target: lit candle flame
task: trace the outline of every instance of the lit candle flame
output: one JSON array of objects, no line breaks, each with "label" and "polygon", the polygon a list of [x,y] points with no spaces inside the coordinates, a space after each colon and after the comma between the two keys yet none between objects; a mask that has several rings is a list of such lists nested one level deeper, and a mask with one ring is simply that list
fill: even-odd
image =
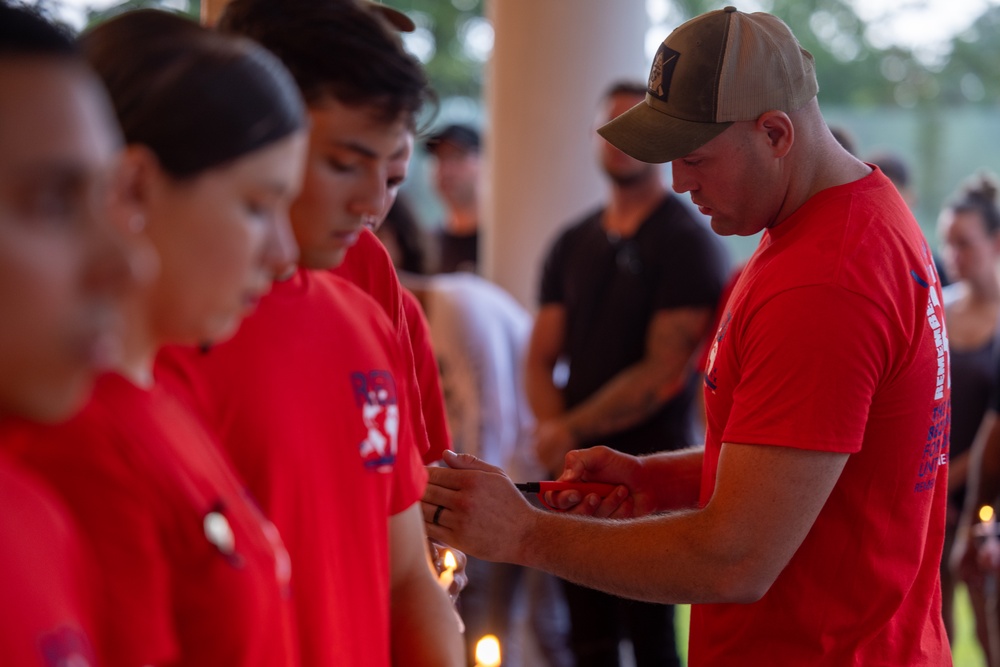
[{"label": "lit candle flame", "polygon": [[988,505],[983,505],[979,511],[979,515],[980,521],[984,522],[984,523],[992,521],[994,518],[994,509]]},{"label": "lit candle flame", "polygon": [[501,654],[499,641],[497,637],[493,635],[486,635],[480,639],[477,643],[475,651],[476,667],[499,667],[501,664]]},{"label": "lit candle flame", "polygon": [[457,568],[457,561],[451,550],[445,550],[443,558],[443,563],[444,567],[438,578],[438,583],[446,592],[450,592]]}]

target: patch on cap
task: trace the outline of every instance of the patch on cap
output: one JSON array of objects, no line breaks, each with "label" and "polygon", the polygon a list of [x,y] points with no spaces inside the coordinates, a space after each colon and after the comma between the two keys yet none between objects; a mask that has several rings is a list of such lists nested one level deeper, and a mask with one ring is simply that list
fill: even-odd
[{"label": "patch on cap", "polygon": [[658,48],[651,68],[645,100],[597,130],[599,134],[628,155],[647,162],[667,162],[683,157],[720,134],[734,122],[754,120],[769,109],[790,113],[815,98],[818,89],[813,58],[799,43],[786,25],[775,16],[764,13],[745,14],[729,7],[700,15],[677,27]]},{"label": "patch on cap", "polygon": [[664,102],[668,100],[670,86],[680,53],[662,43],[659,48],[654,58],[650,73],[648,84],[648,93],[658,99]]}]

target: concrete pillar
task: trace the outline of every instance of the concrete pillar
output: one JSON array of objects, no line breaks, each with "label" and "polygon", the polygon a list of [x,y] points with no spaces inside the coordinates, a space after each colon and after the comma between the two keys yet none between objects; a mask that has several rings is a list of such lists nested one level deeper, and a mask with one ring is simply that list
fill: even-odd
[{"label": "concrete pillar", "polygon": [[209,26],[214,26],[230,0],[201,0],[200,15],[202,24]]},{"label": "concrete pillar", "polygon": [[485,149],[487,163],[480,250],[483,274],[506,289],[530,309],[534,309],[542,259],[557,230],[602,200],[606,191],[596,165],[593,127],[600,95],[610,82],[621,77],[645,80],[650,66],[644,52],[645,33],[650,25],[644,0],[490,0],[486,9],[495,31],[494,50],[488,67],[486,97],[489,120]]}]

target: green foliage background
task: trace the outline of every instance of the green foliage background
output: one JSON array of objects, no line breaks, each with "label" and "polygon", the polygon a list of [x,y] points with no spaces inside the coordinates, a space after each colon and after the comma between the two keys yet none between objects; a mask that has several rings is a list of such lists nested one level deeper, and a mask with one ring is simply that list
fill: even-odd
[{"label": "green foliage background", "polygon": [[[904,157],[912,166],[913,186],[918,196],[914,211],[931,240],[938,210],[965,178],[981,168],[1000,173],[1000,125],[993,116],[1000,100],[1000,7],[989,7],[967,32],[953,37],[947,57],[929,63],[905,48],[876,48],[865,35],[867,26],[847,0],[760,0],[768,10],[782,18],[816,59],[821,103],[829,122],[847,129],[857,142],[859,157],[866,158],[875,149],[888,149]],[[433,55],[424,63],[441,101],[461,98],[479,103],[483,89],[484,64],[466,50],[462,37],[470,21],[482,20],[486,2],[504,0],[381,0],[415,18],[424,44],[432,44]],[[183,5],[189,14],[197,16],[200,0],[127,0],[113,8],[88,13],[91,25],[126,9]],[[688,18],[726,3],[703,0],[671,0],[676,15]],[[921,0],[900,0],[899,6],[919,6]],[[737,252],[748,252],[752,240]],[[417,178],[422,163],[417,159]]]}]

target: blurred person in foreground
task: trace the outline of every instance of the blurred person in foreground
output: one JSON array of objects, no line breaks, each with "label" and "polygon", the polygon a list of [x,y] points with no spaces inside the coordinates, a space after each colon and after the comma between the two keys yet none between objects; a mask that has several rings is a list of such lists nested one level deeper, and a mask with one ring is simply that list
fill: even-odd
[{"label": "blurred person in foreground", "polygon": [[[5,444],[10,423],[23,420],[51,423],[67,419],[84,404],[98,373],[118,360],[121,348],[121,298],[134,278],[121,238],[108,223],[106,202],[121,138],[102,87],[86,66],[72,38],[33,9],[0,1],[0,127],[0,316],[5,324],[0,329],[0,445]],[[96,666],[97,606],[103,592],[93,585],[90,555],[67,507],[39,480],[2,452],[0,460],[0,566],[4,574],[4,611],[0,620],[0,656],[7,667]]]},{"label": "blurred person in foreground", "polygon": [[432,469],[423,509],[428,532],[476,556],[525,564],[625,597],[669,603],[693,602],[689,664],[948,665],[952,659],[940,612],[939,561],[944,538],[949,410],[949,373],[941,294],[927,245],[914,219],[886,176],[845,152],[832,136],[819,109],[813,59],[776,16],[727,8],[698,16],[670,33],[654,59],[646,100],[599,130],[611,143],[645,161],[672,161],[675,191],[688,192],[719,234],[764,235],[734,290],[715,338],[705,379],[707,432],[705,447],[633,458],[601,446],[569,453],[562,479],[619,483],[603,498],[567,490],[551,502],[597,518],[538,511],[530,507],[502,472],[471,457],[445,455],[450,468]]},{"label": "blurred person in foreground", "polygon": [[157,271],[133,291],[124,302],[125,325],[121,359],[97,379],[93,396],[78,415],[62,425],[22,429],[6,446],[27,467],[46,480],[68,505],[97,557],[100,586],[101,651],[108,665],[205,665],[238,667],[293,667],[299,663],[292,625],[288,556],[274,526],[261,513],[210,432],[154,368],[157,351],[166,344],[190,345],[231,336],[296,252],[287,217],[288,207],[300,185],[306,142],[304,105],[290,76],[273,56],[248,40],[222,36],[180,16],[154,9],[122,13],[87,32],[81,42],[85,57],[106,85],[126,142],[109,212],[113,220],[156,256]]}]

